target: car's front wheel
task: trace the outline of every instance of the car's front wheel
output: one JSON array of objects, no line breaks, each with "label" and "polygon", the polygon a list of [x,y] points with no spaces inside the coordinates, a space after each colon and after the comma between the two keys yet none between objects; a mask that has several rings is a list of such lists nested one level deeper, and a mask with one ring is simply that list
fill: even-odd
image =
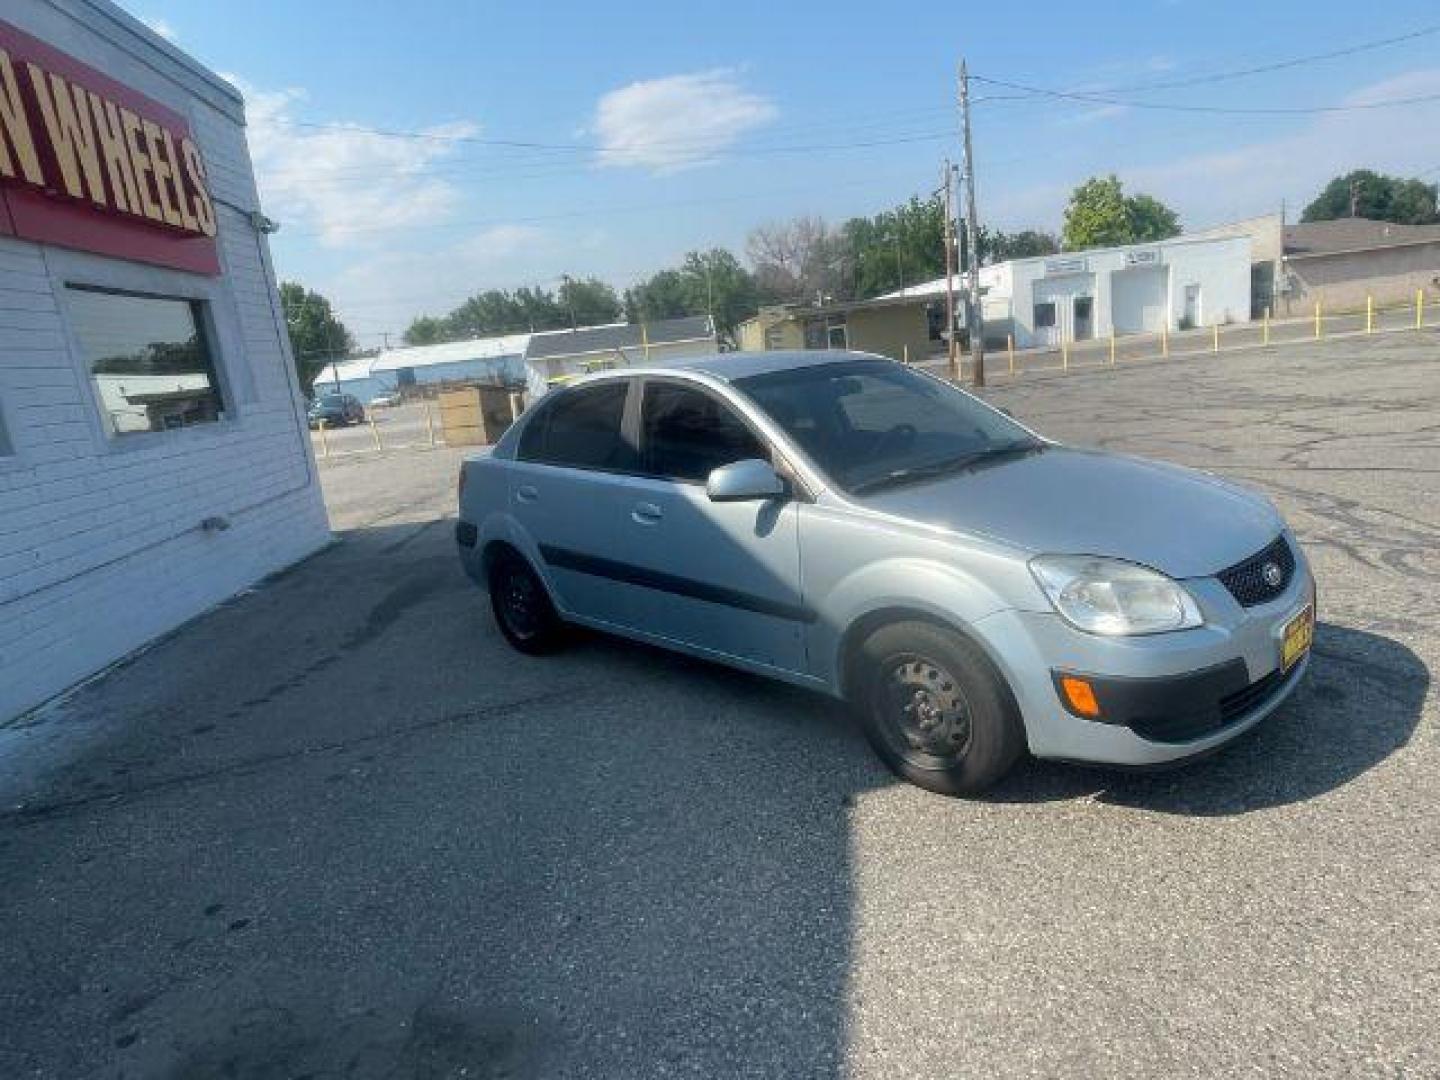
[{"label": "car's front wheel", "polygon": [[492,609],[498,628],[509,643],[519,651],[530,654],[542,654],[555,650],[563,641],[565,627],[554,608],[543,584],[528,563],[519,555],[507,550],[496,555],[491,562],[488,574],[488,587]]},{"label": "car's front wheel", "polygon": [[852,684],[852,700],[861,715],[867,737],[883,761],[899,776],[927,790],[954,796],[980,793],[1002,777],[1025,749],[1024,731],[1016,705],[1003,677],[980,648],[956,632],[928,623],[915,621],[889,624],[872,633],[859,649],[857,675]]}]

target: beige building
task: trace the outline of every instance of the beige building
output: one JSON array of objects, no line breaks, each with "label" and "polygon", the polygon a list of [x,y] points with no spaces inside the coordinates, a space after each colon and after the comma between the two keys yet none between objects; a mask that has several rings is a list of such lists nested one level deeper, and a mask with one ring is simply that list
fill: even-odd
[{"label": "beige building", "polygon": [[765,308],[738,328],[740,347],[747,351],[802,349],[846,349],[881,354],[907,363],[926,359],[934,347],[927,310],[932,297],[896,297],[815,306],[787,305]]},{"label": "beige building", "polygon": [[1355,218],[1286,226],[1284,233],[1283,268],[1278,290],[1280,312],[1307,314],[1318,303],[1328,310],[1357,310],[1365,307],[1368,296],[1378,305],[1413,304],[1417,291],[1423,290],[1429,301],[1440,295],[1440,225],[1406,225]]}]

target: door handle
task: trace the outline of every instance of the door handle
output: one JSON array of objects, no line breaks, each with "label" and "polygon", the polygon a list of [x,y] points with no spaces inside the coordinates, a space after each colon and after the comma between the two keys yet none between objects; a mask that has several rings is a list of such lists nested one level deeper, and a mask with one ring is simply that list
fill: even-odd
[{"label": "door handle", "polygon": [[515,491],[515,497],[518,502],[527,503],[532,503],[538,500],[539,494],[538,490],[533,486],[528,484],[524,484],[517,487]]},{"label": "door handle", "polygon": [[663,515],[661,508],[656,504],[648,502],[641,502],[636,504],[632,510],[631,517],[637,524],[650,525],[658,523]]}]

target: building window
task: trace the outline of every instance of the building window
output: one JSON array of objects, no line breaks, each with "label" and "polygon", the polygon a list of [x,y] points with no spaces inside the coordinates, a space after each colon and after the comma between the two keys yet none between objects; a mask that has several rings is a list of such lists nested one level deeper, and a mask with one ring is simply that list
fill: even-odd
[{"label": "building window", "polygon": [[73,285],[67,287],[68,303],[75,334],[92,379],[106,432],[115,437],[194,426],[216,421],[224,417],[224,405],[216,374],[202,301],[140,294]]},{"label": "building window", "polygon": [[14,454],[13,444],[10,439],[4,416],[3,403],[0,403],[0,458],[11,456]]},{"label": "building window", "polygon": [[1056,304],[1051,301],[1034,304],[1034,325],[1037,330],[1056,327]]},{"label": "building window", "polygon": [[783,326],[777,323],[764,328],[764,348],[768,351],[775,351],[781,349],[783,345]]}]

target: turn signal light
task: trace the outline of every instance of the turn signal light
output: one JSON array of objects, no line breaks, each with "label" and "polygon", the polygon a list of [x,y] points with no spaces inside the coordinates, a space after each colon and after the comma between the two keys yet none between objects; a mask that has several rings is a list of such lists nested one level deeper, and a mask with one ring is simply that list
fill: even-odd
[{"label": "turn signal light", "polygon": [[1064,675],[1059,680],[1061,688],[1072,711],[1079,715],[1087,717],[1098,717],[1101,711],[1092,686],[1088,681],[1074,676]]}]

